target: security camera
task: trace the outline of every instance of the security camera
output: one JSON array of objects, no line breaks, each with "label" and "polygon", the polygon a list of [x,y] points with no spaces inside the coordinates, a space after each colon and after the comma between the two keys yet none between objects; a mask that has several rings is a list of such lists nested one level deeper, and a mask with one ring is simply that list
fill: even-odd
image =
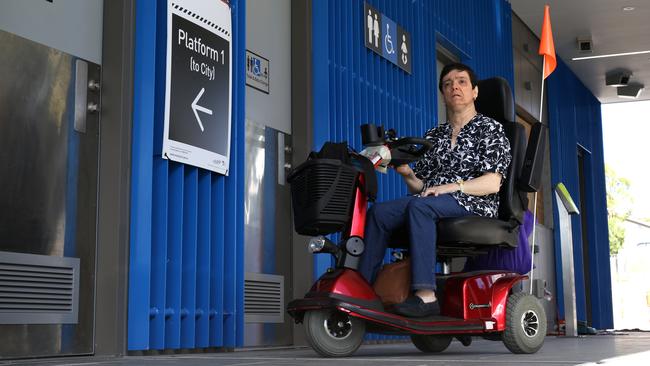
[{"label": "security camera", "polygon": [[632,84],[625,86],[624,86],[617,88],[617,93],[618,97],[622,98],[635,99],[639,97],[641,93],[644,89],[644,85],[634,83],[636,84]]},{"label": "security camera", "polygon": [[593,43],[591,39],[592,38],[577,38],[577,47],[579,52],[582,53],[592,53],[593,51]]},{"label": "security camera", "polygon": [[606,85],[614,87],[622,87],[628,85],[630,78],[632,74],[631,72],[623,71],[618,71],[616,72],[608,73],[606,76]]}]

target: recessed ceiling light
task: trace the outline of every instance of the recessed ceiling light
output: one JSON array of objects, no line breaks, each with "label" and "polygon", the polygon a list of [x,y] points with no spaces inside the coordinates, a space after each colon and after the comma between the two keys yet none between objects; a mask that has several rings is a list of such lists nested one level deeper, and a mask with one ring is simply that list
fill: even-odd
[{"label": "recessed ceiling light", "polygon": [[571,59],[574,61],[592,59],[614,57],[625,56],[642,54],[646,54],[650,53],[650,50],[645,50],[643,51],[639,51],[622,53],[610,54],[591,56],[579,57],[575,57]]},{"label": "recessed ceiling light", "polygon": [[628,12],[635,10],[635,7],[631,6],[626,6],[622,8],[623,11]]}]

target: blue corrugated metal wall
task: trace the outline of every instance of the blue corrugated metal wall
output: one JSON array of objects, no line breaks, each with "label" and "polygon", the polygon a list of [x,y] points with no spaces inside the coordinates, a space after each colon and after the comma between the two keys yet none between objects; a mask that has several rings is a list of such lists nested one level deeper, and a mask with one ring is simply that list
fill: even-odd
[{"label": "blue corrugated metal wall", "polygon": [[245,74],[243,69],[245,53],[245,1],[231,0],[233,33],[232,147],[230,158],[230,175],[226,177],[197,168],[161,159],[164,112],[166,37],[166,0],[137,0],[136,9],[133,138],[132,145],[132,182],[128,322],[128,350],[139,350],[242,346],[243,340],[243,221],[244,120]]},{"label": "blue corrugated metal wall", "polygon": [[[314,0],[312,11],[314,146],[317,150],[326,141],[347,141],[357,149],[362,148],[358,125],[370,122],[396,129],[400,135],[421,136],[428,128],[437,125],[436,43],[440,43],[457,54],[460,59],[475,69],[480,78],[503,76],[512,84],[514,79],[510,4],[504,0],[414,0],[410,1],[394,0],[367,1],[410,33],[412,41],[412,75],[408,74],[364,46],[363,0],[338,0],[324,1]],[[400,178],[392,174],[380,176],[379,200],[391,199],[406,194],[406,189]],[[323,272],[330,264],[330,259],[324,256],[316,256],[315,275]]]},{"label": "blue corrugated metal wall", "polygon": [[[244,76],[245,4],[243,0],[232,1],[233,27],[233,110],[231,175],[226,177],[164,160],[160,157],[164,103],[166,0],[148,1],[136,1],[136,27],[133,143],[131,245],[130,255],[128,349],[133,350],[241,346],[243,337],[243,224],[240,212],[243,200],[244,112]],[[370,121],[397,129],[401,135],[419,135],[437,123],[435,47],[437,42],[454,52],[483,78],[499,75],[513,82],[511,19],[510,5],[504,0],[425,1],[371,0],[372,5],[404,27],[412,36],[413,75],[409,75],[364,47],[363,40],[363,1],[336,0],[313,2],[313,44],[314,144],[317,149],[326,141],[349,141],[353,147],[360,147],[359,125]],[[552,138],[553,182],[564,181],[573,194],[577,195],[575,150],[576,142],[590,149],[593,168],[589,172],[595,192],[589,196],[593,213],[604,212],[604,181],[600,128],[590,127],[594,120],[600,125],[599,109],[595,110],[593,97],[580,90],[575,77],[561,64],[549,83],[549,101]],[[609,282],[609,263],[602,242],[607,240],[606,221],[596,216],[596,228],[589,233],[595,257],[591,259],[592,278],[597,278],[602,287],[591,290],[600,309],[594,309],[595,327],[611,325],[611,291],[606,287]],[[380,177],[380,199],[390,199],[405,194],[405,189],[399,178],[389,175]],[[330,263],[327,257],[317,257],[316,272],[322,272]],[[552,124],[564,124],[568,117],[572,127],[562,133]],[[571,82],[553,82],[566,72]],[[567,100],[575,100],[575,110],[567,111]]]},{"label": "blue corrugated metal wall", "polygon": [[[599,329],[613,328],[613,322],[606,196],[602,132],[601,104],[594,96],[577,78],[563,62],[558,59],[558,67],[548,80],[548,99],[552,178],[553,186],[563,181],[576,203],[585,202],[587,210],[580,215],[587,215],[588,227],[589,276],[591,285],[591,310],[593,326]],[[572,223],[576,288],[576,309],[579,320],[586,320],[586,308],[582,250],[583,236],[580,216],[573,216]],[[585,197],[580,197],[577,151],[579,145],[588,152],[585,161]],[[557,278],[562,278],[562,269],[559,244],[560,240],[559,232],[555,230]],[[564,317],[562,286],[562,281],[557,280],[558,309],[560,318]],[[554,222],[558,221],[556,206],[554,212]]]}]

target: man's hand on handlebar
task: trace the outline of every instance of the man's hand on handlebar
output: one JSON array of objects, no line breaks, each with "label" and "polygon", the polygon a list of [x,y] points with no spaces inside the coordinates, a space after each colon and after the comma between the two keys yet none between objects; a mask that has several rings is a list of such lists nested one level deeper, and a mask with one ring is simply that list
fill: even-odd
[{"label": "man's hand on handlebar", "polygon": [[407,164],[401,164],[403,165],[395,166],[394,168],[397,173],[404,177],[408,177],[412,175],[414,175],[412,168]]},{"label": "man's hand on handlebar", "polygon": [[415,174],[411,167],[407,164],[400,164],[393,167],[397,173],[401,175],[408,189],[411,194],[418,194],[422,189],[424,184]]}]

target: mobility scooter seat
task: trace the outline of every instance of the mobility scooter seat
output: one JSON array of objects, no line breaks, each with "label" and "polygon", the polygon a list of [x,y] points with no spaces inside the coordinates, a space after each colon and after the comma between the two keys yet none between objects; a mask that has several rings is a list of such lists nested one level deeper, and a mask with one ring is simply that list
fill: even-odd
[{"label": "mobility scooter seat", "polygon": [[526,154],[526,136],[524,127],[514,121],[515,117],[514,103],[511,90],[506,80],[502,78],[492,78],[478,81],[479,95],[475,103],[477,111],[500,122],[504,128],[504,132],[510,143],[512,159],[499,193],[499,210],[497,218],[470,216],[440,220],[438,224],[438,256],[443,258],[468,256],[482,253],[495,246],[510,248],[517,248],[519,227],[523,220],[523,215],[528,203],[526,193],[521,191],[518,184]]},{"label": "mobility scooter seat", "polygon": [[442,249],[446,246],[454,246],[455,243],[465,246],[479,245],[490,246],[495,245],[513,247],[517,247],[517,239],[518,229],[513,229],[510,223],[502,220],[477,216],[464,217],[449,219],[443,219],[438,224],[439,237],[438,238],[438,244]]}]

